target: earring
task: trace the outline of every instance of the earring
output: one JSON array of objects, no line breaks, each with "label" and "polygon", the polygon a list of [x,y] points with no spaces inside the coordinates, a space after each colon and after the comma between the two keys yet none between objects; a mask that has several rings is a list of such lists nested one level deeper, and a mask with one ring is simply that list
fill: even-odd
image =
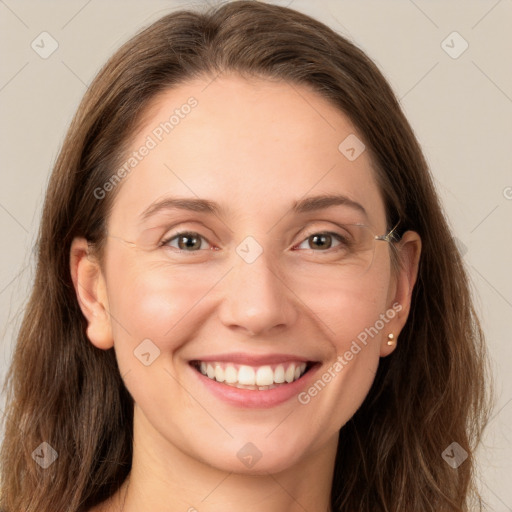
[{"label": "earring", "polygon": [[388,338],[387,345],[390,346],[395,344],[394,335],[395,334],[390,333],[389,335],[388,333]]}]

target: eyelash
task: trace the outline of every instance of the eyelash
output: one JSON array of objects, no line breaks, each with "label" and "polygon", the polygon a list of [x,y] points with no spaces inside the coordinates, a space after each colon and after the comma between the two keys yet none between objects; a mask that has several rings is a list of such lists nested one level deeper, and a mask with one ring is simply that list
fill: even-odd
[{"label": "eyelash", "polygon": [[[348,244],[346,238],[338,233],[330,231],[313,231],[307,235],[301,242],[294,247],[302,245],[306,241],[313,235],[331,235],[341,243],[339,245]],[[211,245],[207,238],[194,231],[180,231],[182,232],[175,233],[163,240],[160,245],[163,247],[172,247],[167,244],[173,240],[185,235],[196,235]],[[330,253],[335,252],[338,245],[325,250],[305,249],[301,249],[321,253]],[[180,249],[173,247],[175,251],[180,253],[199,254],[202,250],[189,251]]]}]

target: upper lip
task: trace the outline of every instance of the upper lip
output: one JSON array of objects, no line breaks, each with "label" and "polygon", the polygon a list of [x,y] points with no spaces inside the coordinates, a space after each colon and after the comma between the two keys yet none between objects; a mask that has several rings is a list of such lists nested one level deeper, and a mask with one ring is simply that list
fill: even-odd
[{"label": "upper lip", "polygon": [[242,353],[225,353],[199,357],[190,361],[215,362],[221,362],[241,364],[252,366],[259,366],[291,362],[314,362],[310,359],[291,354],[275,354],[257,355]]}]

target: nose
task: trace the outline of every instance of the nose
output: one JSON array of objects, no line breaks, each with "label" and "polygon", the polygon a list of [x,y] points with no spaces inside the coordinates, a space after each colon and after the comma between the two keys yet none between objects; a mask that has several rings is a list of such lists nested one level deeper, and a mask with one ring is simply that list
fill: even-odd
[{"label": "nose", "polygon": [[235,260],[235,268],[229,273],[225,290],[225,296],[219,307],[218,313],[221,321],[228,329],[243,331],[251,336],[262,335],[289,327],[295,322],[298,313],[293,300],[294,295],[282,277],[263,252],[254,262],[248,263],[237,256]]}]

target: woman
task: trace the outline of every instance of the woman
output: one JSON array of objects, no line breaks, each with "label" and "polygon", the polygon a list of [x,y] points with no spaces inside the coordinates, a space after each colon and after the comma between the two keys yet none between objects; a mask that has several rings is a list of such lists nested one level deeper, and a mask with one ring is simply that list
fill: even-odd
[{"label": "woman", "polygon": [[471,301],[467,276],[442,212],[423,154],[390,88],[378,69],[358,48],[322,24],[291,9],[241,0],[205,13],[182,11],[166,15],[125,44],[108,62],[88,90],[68,132],[48,188],[39,237],[39,258],[34,288],[19,335],[8,383],[8,407],[1,461],[3,511],[46,511],[237,510],[298,511],[462,511],[480,505],[474,486],[474,457],[487,414],[483,335]]}]

